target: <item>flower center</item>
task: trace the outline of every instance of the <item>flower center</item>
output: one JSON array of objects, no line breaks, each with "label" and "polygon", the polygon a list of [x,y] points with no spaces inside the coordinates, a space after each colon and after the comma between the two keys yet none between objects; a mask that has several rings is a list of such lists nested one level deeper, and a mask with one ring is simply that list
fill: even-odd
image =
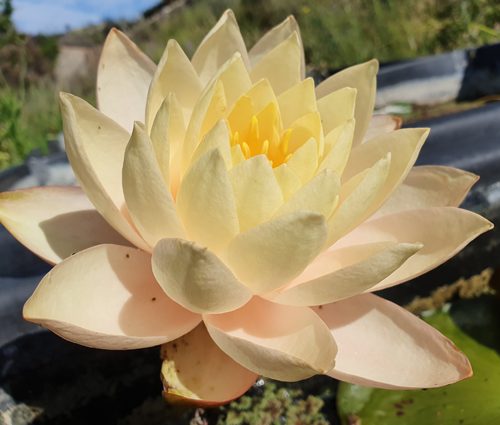
[{"label": "flower center", "polygon": [[266,155],[272,167],[276,167],[288,161],[292,154],[289,143],[292,133],[292,128],[282,130],[279,114],[274,103],[269,103],[263,110],[256,114],[252,111],[251,115],[245,114],[240,110],[242,105],[237,105],[228,118],[231,130],[231,147],[239,146],[243,154],[246,159],[258,155]]}]

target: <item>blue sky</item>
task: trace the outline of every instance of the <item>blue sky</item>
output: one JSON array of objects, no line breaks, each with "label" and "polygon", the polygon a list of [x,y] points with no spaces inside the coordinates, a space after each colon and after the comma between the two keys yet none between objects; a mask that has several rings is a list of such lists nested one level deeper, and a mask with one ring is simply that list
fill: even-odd
[{"label": "blue sky", "polygon": [[118,19],[122,18],[131,19],[138,17],[146,9],[158,3],[160,0],[13,0],[14,11],[13,20],[16,27],[19,31],[31,34],[50,34],[64,32],[67,27],[74,29],[82,27],[92,23],[98,23],[107,18]]}]

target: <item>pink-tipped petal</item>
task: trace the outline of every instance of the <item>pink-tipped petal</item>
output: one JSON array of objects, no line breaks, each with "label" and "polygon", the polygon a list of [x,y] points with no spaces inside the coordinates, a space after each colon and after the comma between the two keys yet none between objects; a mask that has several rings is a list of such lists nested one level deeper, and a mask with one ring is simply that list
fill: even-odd
[{"label": "pink-tipped petal", "polygon": [[214,342],[208,333],[205,325],[201,324],[189,333],[176,340],[162,346],[162,355],[163,361],[161,376],[164,387],[163,395],[169,402],[208,407],[223,405],[243,395],[256,381],[258,375],[241,366],[221,350]]},{"label": "pink-tipped petal", "polygon": [[400,128],[402,124],[402,120],[400,117],[391,115],[373,115],[371,119],[366,133],[364,137],[363,143],[371,139],[380,135],[394,131]]},{"label": "pink-tipped petal", "polygon": [[364,294],[314,309],[329,327],[338,347],[335,367],[327,374],[334,378],[356,384],[389,389],[429,388],[447,385],[472,376],[471,366],[465,355],[458,350],[449,339],[411,313],[393,303],[371,294]]},{"label": "pink-tipped petal", "polygon": [[204,315],[204,320],[209,333],[216,343],[223,351],[240,364],[252,371],[267,377],[284,381],[294,381],[304,379],[320,373],[325,373],[333,368],[336,349],[335,343],[328,329],[320,318],[310,309],[306,307],[293,307],[275,304],[254,296],[251,301],[241,308],[232,312],[219,315]]},{"label": "pink-tipped petal", "polygon": [[377,217],[405,210],[426,208],[431,207],[443,207],[447,206],[458,207],[462,202],[472,186],[478,180],[478,176],[463,170],[445,166],[417,166],[412,168],[406,179],[395,191],[383,206],[375,213],[373,217]]},{"label": "pink-tipped petal", "polygon": [[97,99],[100,110],[127,130],[131,132],[134,121],[144,122],[147,93],[156,66],[123,32],[113,28],[107,36],[101,55],[98,67],[97,86]]},{"label": "pink-tipped petal", "polygon": [[127,245],[127,241],[110,226],[95,209],[81,189],[76,187],[40,187],[0,193],[0,221],[23,245],[48,262],[54,264],[73,254],[87,248],[104,243]]},{"label": "pink-tipped petal", "polygon": [[402,211],[398,213],[383,216],[364,223],[338,242],[335,246],[339,247],[358,244],[362,241],[366,243],[391,240],[399,242],[416,243],[423,243],[423,248],[389,276],[370,290],[374,291],[396,285],[422,274],[438,266],[453,256],[475,238],[493,227],[490,222],[477,214],[466,210],[452,207],[434,207],[425,209]]},{"label": "pink-tipped petal", "polygon": [[115,245],[99,245],[80,252],[58,264],[44,277],[33,294],[24,306],[23,315],[26,320],[39,324],[68,340],[86,346],[105,349],[133,349],[154,346],[176,339],[193,329],[201,320],[200,316],[189,311],[174,302],[165,295],[152,274],[149,254],[134,248]]}]

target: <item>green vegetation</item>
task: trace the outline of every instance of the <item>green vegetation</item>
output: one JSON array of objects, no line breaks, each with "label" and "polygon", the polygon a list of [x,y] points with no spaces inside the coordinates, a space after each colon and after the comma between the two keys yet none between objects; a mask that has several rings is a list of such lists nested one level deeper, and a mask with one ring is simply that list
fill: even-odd
[{"label": "green vegetation", "polygon": [[[232,8],[237,17],[243,34],[249,47],[267,30],[290,14],[294,14],[300,24],[310,70],[325,76],[336,69],[376,57],[383,61],[399,60],[443,51],[494,42],[500,39],[500,7],[497,0],[365,0],[257,0],[251,2],[242,0],[193,0],[164,19],[153,18],[135,23],[120,22],[116,24],[127,32],[154,60],[158,60],[169,37],[177,39],[189,55],[193,54],[197,45],[226,8]],[[35,147],[44,147],[48,138],[61,129],[52,70],[58,51],[58,40],[54,37],[27,38],[16,33],[11,23],[12,5],[10,0],[0,0],[0,169],[19,162]],[[101,44],[105,35],[105,31],[112,23],[107,23],[75,32],[75,39],[86,45]],[[88,93],[88,88],[94,86],[93,75],[87,80],[81,80],[68,90],[74,93]]]}]

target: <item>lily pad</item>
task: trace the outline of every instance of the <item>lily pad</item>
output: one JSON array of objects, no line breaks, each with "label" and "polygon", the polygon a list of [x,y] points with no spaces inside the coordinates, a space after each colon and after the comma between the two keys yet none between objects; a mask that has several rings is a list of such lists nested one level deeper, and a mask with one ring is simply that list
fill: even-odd
[{"label": "lily pad", "polygon": [[460,329],[447,311],[440,311],[424,319],[451,339],[460,349],[466,353],[473,367],[474,377],[459,383],[438,389],[403,391],[391,391],[369,388],[342,383],[339,387],[337,402],[343,425],[414,425],[429,424],[452,425],[485,425],[500,424],[500,356],[496,351],[478,342]]}]

